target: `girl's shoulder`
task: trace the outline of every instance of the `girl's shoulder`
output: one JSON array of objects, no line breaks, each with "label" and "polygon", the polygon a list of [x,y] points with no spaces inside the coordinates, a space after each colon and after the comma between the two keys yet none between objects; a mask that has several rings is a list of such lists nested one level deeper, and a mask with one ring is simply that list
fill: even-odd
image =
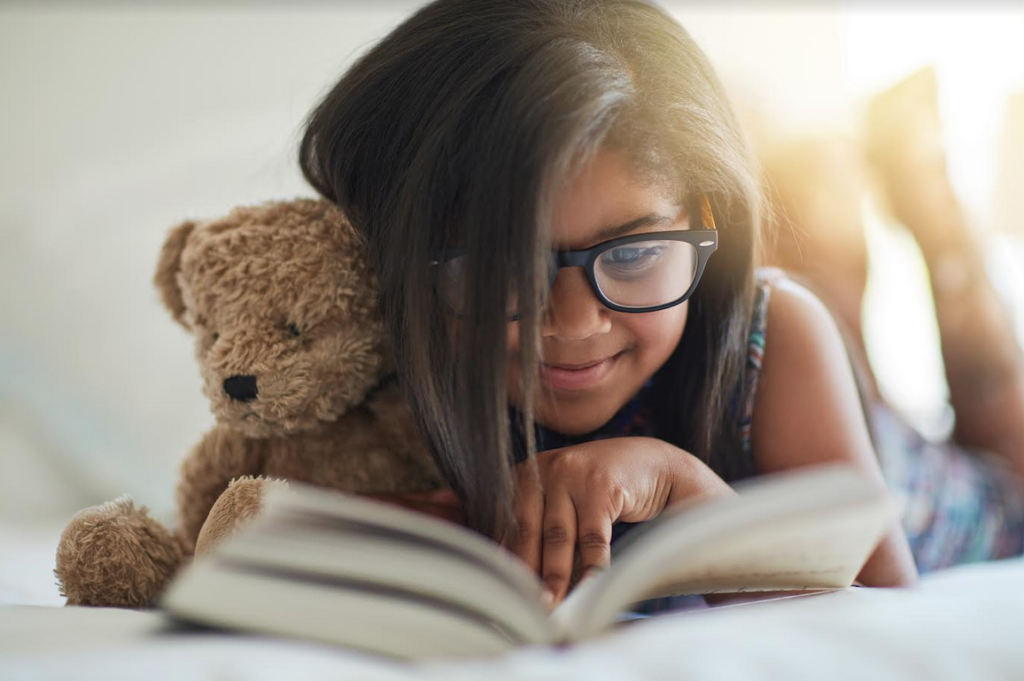
[{"label": "girl's shoulder", "polygon": [[[759,472],[767,472],[827,461],[856,461],[868,466],[874,463],[874,455],[850,361],[840,331],[825,305],[810,291],[777,270],[759,272],[748,365],[753,355],[756,332],[760,331],[760,343],[755,380],[757,393],[748,390],[749,404],[747,445]],[[758,313],[763,316],[758,330]]]},{"label": "girl's shoulder", "polygon": [[826,307],[810,290],[788,276],[785,271],[771,266],[756,270],[754,298],[749,329],[747,361],[749,379],[759,379],[764,367],[765,352],[768,347],[768,333],[771,329],[773,363],[779,363],[778,357],[783,354],[790,358],[801,355],[795,351],[821,347],[821,343],[830,344],[825,336],[831,336],[830,332],[835,326],[834,320]]}]

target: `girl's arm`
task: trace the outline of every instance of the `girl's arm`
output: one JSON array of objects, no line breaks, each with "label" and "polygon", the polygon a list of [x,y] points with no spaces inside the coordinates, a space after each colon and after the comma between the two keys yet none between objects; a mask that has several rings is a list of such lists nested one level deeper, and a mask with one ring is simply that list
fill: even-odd
[{"label": "girl's arm", "polygon": [[[765,352],[759,386],[755,398],[752,428],[752,448],[757,465],[764,473],[827,462],[848,462],[856,465],[884,488],[885,484],[871,441],[847,355],[837,327],[825,307],[807,290],[790,281],[782,281],[774,287],[769,305]],[[868,586],[904,586],[915,583],[917,574],[909,546],[898,520],[894,520],[887,533],[858,576],[858,582]]]}]

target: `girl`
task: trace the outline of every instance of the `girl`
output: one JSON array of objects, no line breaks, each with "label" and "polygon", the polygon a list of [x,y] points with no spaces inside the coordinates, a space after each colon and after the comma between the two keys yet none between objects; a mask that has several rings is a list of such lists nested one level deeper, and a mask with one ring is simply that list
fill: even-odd
[{"label": "girl", "polygon": [[[732,493],[729,482],[756,474],[833,461],[849,461],[883,485],[843,344],[828,313],[808,291],[755,269],[763,207],[755,171],[721,85],[691,37],[661,9],[643,0],[439,0],[424,7],[380,42],[350,69],[311,114],[299,151],[303,173],[319,193],[341,206],[367,238],[401,378],[423,430],[472,527],[506,544],[543,578],[552,604],[566,595],[576,546],[584,571],[608,564],[613,536],[673,505]],[[857,579],[867,585],[894,586],[913,583],[916,573],[905,536],[895,522]]]}]

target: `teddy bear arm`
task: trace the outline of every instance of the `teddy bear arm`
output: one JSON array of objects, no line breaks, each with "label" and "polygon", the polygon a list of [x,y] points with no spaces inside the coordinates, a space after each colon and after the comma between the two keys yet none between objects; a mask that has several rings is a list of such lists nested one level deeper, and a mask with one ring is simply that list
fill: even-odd
[{"label": "teddy bear arm", "polygon": [[237,432],[219,427],[212,430],[196,445],[182,464],[180,477],[176,492],[178,520],[174,538],[187,554],[193,553],[198,536],[214,505],[233,479],[262,474],[265,460],[265,441],[247,438]]},{"label": "teddy bear arm", "polygon": [[233,480],[215,503],[202,527],[195,545],[195,556],[202,556],[210,551],[257,515],[262,507],[265,494],[272,489],[288,488],[286,480],[261,478],[244,477]]}]

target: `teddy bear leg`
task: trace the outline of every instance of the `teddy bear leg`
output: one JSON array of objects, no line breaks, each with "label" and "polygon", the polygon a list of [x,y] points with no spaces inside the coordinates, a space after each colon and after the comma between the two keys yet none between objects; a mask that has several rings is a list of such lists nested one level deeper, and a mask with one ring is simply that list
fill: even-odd
[{"label": "teddy bear leg", "polygon": [[232,481],[218,499],[210,511],[196,541],[195,554],[198,557],[207,553],[255,516],[261,508],[264,494],[273,487],[287,485],[285,481],[246,476]]},{"label": "teddy bear leg", "polygon": [[143,608],[152,606],[180,565],[184,557],[181,548],[167,528],[149,516],[146,506],[136,508],[129,496],[123,495],[113,501],[85,509],[77,514],[63,532],[57,549],[55,574],[62,595],[67,597],[67,605],[104,606]]}]

